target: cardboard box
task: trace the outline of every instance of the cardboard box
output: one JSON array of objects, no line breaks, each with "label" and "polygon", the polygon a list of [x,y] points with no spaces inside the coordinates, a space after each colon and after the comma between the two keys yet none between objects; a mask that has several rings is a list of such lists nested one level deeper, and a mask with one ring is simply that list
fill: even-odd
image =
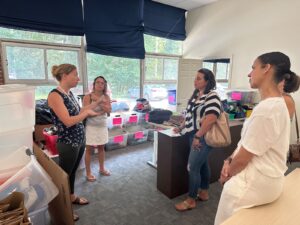
[{"label": "cardboard box", "polygon": [[48,208],[51,219],[52,225],[74,225],[73,216],[73,211],[70,196],[70,189],[68,175],[50,158],[34,143],[33,150],[37,160],[49,175],[52,179],[52,180],[59,190],[59,194],[49,203],[49,208]]},{"label": "cardboard box", "polygon": [[52,124],[48,124],[46,125],[35,125],[34,128],[34,138],[35,142],[37,142],[44,141],[45,139],[43,134],[43,130],[46,128],[48,128],[54,125]]}]

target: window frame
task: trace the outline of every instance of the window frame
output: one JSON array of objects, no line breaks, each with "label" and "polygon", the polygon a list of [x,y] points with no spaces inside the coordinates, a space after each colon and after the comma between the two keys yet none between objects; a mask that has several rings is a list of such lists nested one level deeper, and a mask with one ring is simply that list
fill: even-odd
[{"label": "window frame", "polygon": [[[82,48],[80,45],[64,44],[50,43],[46,42],[21,40],[4,39],[0,39],[1,52],[4,78],[6,84],[29,84],[37,86],[57,85],[57,81],[50,79],[51,75],[48,72],[47,51],[49,50],[70,51],[77,52],[78,69],[80,80],[79,84],[84,85],[84,76],[83,72],[85,67],[83,65]],[[45,78],[43,79],[9,79],[8,68],[7,54],[6,47],[21,47],[34,48],[43,50],[43,59],[45,67],[44,66]]]},{"label": "window frame", "polygon": [[[164,64],[165,59],[175,59],[179,61],[179,59],[182,57],[175,55],[157,54],[146,54],[145,59],[141,60],[144,62],[142,77],[143,75],[143,84],[158,84],[173,83],[177,83],[178,77],[178,72],[177,75],[177,79],[173,80],[164,79],[160,80],[146,80],[146,67],[145,62],[146,58],[163,59],[163,71],[164,73],[164,69],[165,63]],[[178,64],[179,66],[179,63]]]},{"label": "window frame", "polygon": [[[217,75],[217,64],[220,63],[226,63],[227,65],[227,79],[218,79],[216,78],[216,82],[219,83],[224,83],[222,84],[226,83],[228,84],[228,88],[230,87],[231,75],[231,68],[232,62],[231,58],[227,58],[229,59],[229,62],[218,62],[217,60],[219,59],[204,59],[202,62],[202,67],[204,67],[205,68],[203,64],[206,63],[211,63],[213,64],[213,68],[212,72],[216,75],[215,76]],[[205,60],[215,60],[217,61],[215,62],[205,62]]]}]

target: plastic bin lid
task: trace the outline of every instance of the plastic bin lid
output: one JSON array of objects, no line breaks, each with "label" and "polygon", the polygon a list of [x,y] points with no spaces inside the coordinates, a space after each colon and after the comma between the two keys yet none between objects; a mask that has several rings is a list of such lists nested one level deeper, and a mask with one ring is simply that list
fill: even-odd
[{"label": "plastic bin lid", "polygon": [[0,93],[14,92],[19,91],[35,90],[35,87],[33,86],[31,86],[23,84],[10,84],[6,85],[0,85]]}]

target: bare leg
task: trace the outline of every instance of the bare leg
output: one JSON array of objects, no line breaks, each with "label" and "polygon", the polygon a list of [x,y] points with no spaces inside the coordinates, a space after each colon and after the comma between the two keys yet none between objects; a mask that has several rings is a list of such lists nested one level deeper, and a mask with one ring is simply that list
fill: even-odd
[{"label": "bare leg", "polygon": [[109,171],[105,169],[104,163],[105,159],[105,154],[104,145],[99,145],[97,146],[98,148],[98,154],[99,166],[100,170],[99,170],[102,175],[104,175],[109,176],[110,174],[110,172]]},{"label": "bare leg", "polygon": [[93,147],[88,145],[86,145],[85,160],[86,174],[88,182],[89,181],[95,181],[95,177],[91,172],[91,165],[90,167],[91,161],[91,153],[93,149]]}]

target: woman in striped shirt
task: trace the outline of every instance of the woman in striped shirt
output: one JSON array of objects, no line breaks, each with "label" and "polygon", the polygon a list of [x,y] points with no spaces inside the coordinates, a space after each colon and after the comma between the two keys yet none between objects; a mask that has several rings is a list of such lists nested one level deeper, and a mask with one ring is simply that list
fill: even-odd
[{"label": "woman in striped shirt", "polygon": [[187,199],[175,205],[175,208],[179,211],[183,211],[195,208],[197,199],[203,201],[209,200],[208,192],[210,176],[210,170],[208,164],[208,157],[211,147],[206,144],[204,137],[205,133],[209,131],[220,115],[221,106],[221,102],[219,97],[215,91],[216,87],[215,75],[209,69],[202,68],[197,72],[194,82],[195,89],[188,103],[186,110],[186,115],[185,120],[179,128],[175,128],[174,131],[176,133],[180,132],[185,133],[189,136],[191,149],[190,151],[187,168],[189,173],[189,191]]}]

